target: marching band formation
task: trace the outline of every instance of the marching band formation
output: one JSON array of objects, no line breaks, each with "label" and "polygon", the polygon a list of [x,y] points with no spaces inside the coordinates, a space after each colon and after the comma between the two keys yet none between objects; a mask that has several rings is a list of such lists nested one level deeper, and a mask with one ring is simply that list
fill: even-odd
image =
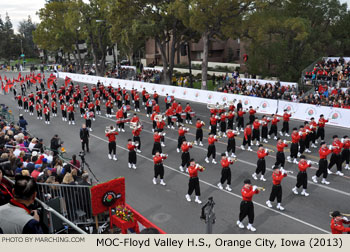
[{"label": "marching band formation", "polygon": [[[86,85],[81,87],[72,83],[69,78],[65,80],[65,84],[58,87],[54,76],[51,74],[47,91],[41,84],[41,89],[36,85],[36,92],[18,94],[14,87],[14,94],[19,108],[33,116],[36,109],[37,120],[42,120],[44,115],[45,124],[50,124],[50,116],[57,117],[60,107],[63,122],[67,122],[68,116],[68,125],[74,125],[76,113],[78,109],[81,117],[85,119],[85,124],[88,131],[92,131],[92,122],[96,120],[96,115],[102,115],[102,107],[106,108],[105,117],[116,119],[116,126],[108,126],[105,130],[105,135],[108,140],[108,158],[117,161],[116,146],[117,137],[124,132],[126,123],[130,128],[133,134],[128,139],[127,148],[129,152],[128,165],[129,169],[137,169],[137,153],[141,153],[141,135],[143,127],[137,113],[141,111],[141,105],[145,108],[146,116],[151,119],[154,143],[152,151],[154,170],[153,184],[157,184],[159,176],[161,186],[165,186],[163,161],[165,163],[168,155],[164,153],[166,130],[177,130],[178,134],[177,152],[181,154],[181,162],[178,169],[189,174],[188,192],[185,196],[187,201],[191,201],[191,196],[195,191],[195,202],[201,204],[198,172],[205,172],[205,168],[191,157],[190,151],[195,146],[204,146],[203,137],[206,123],[198,118],[188,102],[184,107],[172,96],[167,94],[164,99],[166,107],[164,113],[160,111],[158,92],[151,94],[144,89],[140,91],[133,88],[130,92],[120,87],[105,86],[99,82],[90,88]],[[312,177],[313,183],[319,183],[318,178],[322,176],[321,183],[327,185],[331,183],[326,180],[328,175],[334,172],[339,176],[343,176],[342,167],[345,161],[344,169],[349,170],[350,140],[348,136],[339,137],[334,134],[332,144],[327,145],[325,141],[325,126],[328,121],[322,114],[316,123],[315,118],[311,118],[310,122],[306,121],[298,128],[289,129],[289,121],[293,114],[285,110],[282,115],[275,114],[270,116],[264,115],[259,119],[256,115],[259,108],[253,108],[243,109],[242,102],[234,100],[224,104],[207,104],[210,114],[207,152],[205,163],[216,164],[216,143],[221,139],[227,138],[227,147],[225,152],[221,154],[220,164],[222,168],[220,181],[216,186],[221,190],[232,191],[231,184],[231,165],[238,161],[236,154],[236,137],[242,134],[243,141],[240,148],[252,152],[252,147],[257,145],[257,166],[255,172],[251,175],[253,180],[268,181],[265,177],[266,167],[265,157],[275,152],[262,146],[270,141],[276,141],[276,161],[272,167],[272,189],[266,204],[270,209],[277,198],[277,209],[283,212],[282,199],[282,180],[294,171],[285,170],[285,161],[298,166],[297,182],[292,191],[295,195],[299,194],[298,188],[302,187],[301,195],[308,196],[307,189],[308,179],[307,170],[313,165],[318,165],[318,169]],[[243,219],[248,216],[247,230],[255,231],[254,223],[254,209],[252,197],[265,189],[251,184],[251,179],[246,179],[241,190],[242,200],[237,224],[239,228],[244,228]],[[312,148],[316,149],[320,138],[319,158],[318,162],[307,160],[304,153],[310,153]],[[195,140],[191,142],[187,141],[186,134],[191,130],[184,124],[191,125],[193,122],[196,129]],[[37,77],[33,74],[28,78],[23,78],[21,85],[31,86]],[[337,213],[333,215],[335,226],[344,223],[336,219],[341,215]],[[284,148],[290,148],[290,155],[285,158]],[[249,114],[249,122],[244,123],[244,114]],[[282,129],[278,132],[278,123],[283,120]],[[45,83],[45,77],[40,77],[40,81]],[[132,106],[135,113],[131,116]],[[329,163],[327,158],[331,154]],[[336,166],[336,171],[331,170]]]}]

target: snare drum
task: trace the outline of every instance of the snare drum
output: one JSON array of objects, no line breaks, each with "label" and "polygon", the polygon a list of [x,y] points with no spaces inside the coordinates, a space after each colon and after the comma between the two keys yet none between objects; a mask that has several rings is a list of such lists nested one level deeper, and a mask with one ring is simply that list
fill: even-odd
[{"label": "snare drum", "polygon": [[195,117],[196,113],[195,115],[195,112],[189,112],[189,114],[191,118]]},{"label": "snare drum", "polygon": [[131,120],[131,118],[126,118],[122,120],[122,122],[127,123],[129,123]]},{"label": "snare drum", "polygon": [[181,113],[180,115],[182,119],[186,119],[186,113]]},{"label": "snare drum", "polygon": [[177,117],[176,116],[172,116],[171,119],[172,122],[177,122]]}]

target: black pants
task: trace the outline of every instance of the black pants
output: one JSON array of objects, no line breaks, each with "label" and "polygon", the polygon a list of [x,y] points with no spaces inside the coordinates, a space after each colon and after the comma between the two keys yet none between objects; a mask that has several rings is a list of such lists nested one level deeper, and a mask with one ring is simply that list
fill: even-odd
[{"label": "black pants", "polygon": [[166,102],[165,104],[166,106],[166,110],[170,107],[170,103]]},{"label": "black pants", "polygon": [[287,121],[283,121],[283,126],[281,131],[283,132],[281,133],[289,133],[289,122]]},{"label": "black pants", "polygon": [[114,140],[113,142],[109,142],[108,146],[109,154],[112,154],[112,151],[114,156],[116,153],[116,143]]},{"label": "black pants", "polygon": [[249,201],[242,201],[240,205],[239,221],[241,222],[246,216],[248,216],[248,220],[250,224],[253,224],[254,220],[254,207],[253,202]]},{"label": "black pants", "polygon": [[299,151],[302,155],[304,153],[305,149],[306,145],[305,147],[305,140],[301,139],[299,141]]},{"label": "black pants", "polygon": [[85,109],[84,108],[80,108],[80,113],[82,116],[85,112]]},{"label": "black pants", "polygon": [[157,128],[157,123],[154,119],[152,122],[152,128],[155,129]]},{"label": "black pants", "polygon": [[255,119],[255,115],[249,115],[249,124],[253,124],[253,123]]},{"label": "black pants", "polygon": [[265,127],[262,127],[261,136],[263,139],[267,139],[268,131],[268,130],[267,126],[263,126]]},{"label": "black pants", "polygon": [[276,161],[274,166],[276,167],[280,165],[282,166],[280,167],[284,167],[285,163],[285,157],[284,152],[277,152],[276,157]]},{"label": "black pants", "polygon": [[137,141],[139,144],[137,147],[137,149],[139,149],[140,151],[141,147],[141,143],[140,136],[135,136],[134,135],[133,140],[136,144]]},{"label": "black pants", "polygon": [[37,110],[37,117],[42,117],[42,110]]},{"label": "black pants", "polygon": [[50,113],[46,114],[45,115],[45,121],[50,121]]},{"label": "black pants", "polygon": [[243,135],[243,141],[242,145],[245,146],[247,143],[250,148],[251,144],[251,135],[248,135],[247,137],[247,141],[246,139]]},{"label": "black pants", "polygon": [[140,108],[139,101],[135,101],[135,108],[138,109]]},{"label": "black pants", "polygon": [[174,123],[173,121],[172,121],[170,116],[168,116],[168,125],[172,125],[173,127]]},{"label": "black pants", "polygon": [[52,112],[53,114],[57,114],[57,108],[52,108]]},{"label": "black pants", "polygon": [[200,196],[200,192],[199,179],[198,177],[190,177],[188,187],[188,195],[191,195],[195,190],[195,195],[198,196]]},{"label": "black pants", "polygon": [[258,174],[261,172],[262,175],[264,175],[266,171],[266,163],[265,159],[258,159],[257,163],[257,167],[255,173]]},{"label": "black pants", "polygon": [[65,110],[61,110],[62,112],[62,117],[65,118],[67,117],[67,112]]},{"label": "black pants", "polygon": [[[124,122],[119,122],[118,125],[119,130],[120,129],[124,129]],[[118,120],[122,120],[124,119],[120,119]]]},{"label": "black pants", "polygon": [[183,123],[183,119],[181,118],[181,114],[176,114],[178,122],[181,123]]},{"label": "black pants", "polygon": [[307,189],[307,183],[308,181],[307,174],[304,170],[304,172],[299,171],[298,175],[297,176],[297,180],[296,187],[299,188],[302,186],[303,186],[303,189]]},{"label": "black pants", "polygon": [[290,157],[293,158],[297,158],[298,148],[298,143],[292,143],[290,149]]},{"label": "black pants", "polygon": [[277,203],[281,203],[282,199],[282,186],[280,185],[274,185],[273,184],[272,189],[270,196],[269,201],[273,202],[277,196]]},{"label": "black pants", "polygon": [[235,146],[236,148],[235,143],[235,138],[230,138],[228,139],[227,150],[228,154],[231,150],[233,154],[234,152],[235,154]]},{"label": "black pants", "polygon": [[70,112],[68,116],[68,120],[70,121],[74,121],[74,113]]},{"label": "black pants", "polygon": [[323,141],[325,136],[325,132],[323,127],[319,127],[317,131],[316,139],[318,139],[320,136],[322,141]]},{"label": "black pants", "polygon": [[216,124],[214,125],[211,124],[210,127],[211,125],[211,129],[210,134],[212,134],[216,135],[217,131],[217,125]]},{"label": "black pants", "polygon": [[325,178],[326,179],[328,175],[327,166],[328,162],[327,159],[320,159],[319,162],[319,167],[316,173],[316,176],[319,177],[323,174],[323,178]]},{"label": "black pants", "polygon": [[181,161],[181,166],[183,167],[187,166],[187,168],[190,164],[190,153],[188,152],[183,152],[181,156],[182,162]]},{"label": "black pants", "polygon": [[29,112],[32,113],[33,113],[34,109],[34,107],[32,106],[29,107]]},{"label": "black pants", "polygon": [[154,169],[154,178],[158,178],[156,177],[160,176],[160,179],[163,179],[164,175],[164,168],[163,164],[155,164]]},{"label": "black pants", "polygon": [[226,133],[226,122],[225,121],[221,121],[220,124],[220,130],[222,133]]},{"label": "black pants", "polygon": [[183,142],[186,141],[186,140],[185,136],[179,136],[178,139],[178,143],[177,148],[180,149]]},{"label": "black pants", "polygon": [[231,185],[231,170],[228,166],[227,168],[223,168],[221,172],[221,176],[220,183],[222,184],[226,183],[224,182],[227,181],[227,185]]},{"label": "black pants", "polygon": [[86,126],[87,128],[91,128],[92,122],[91,124],[91,119],[89,119],[84,122],[86,122]]},{"label": "black pants", "polygon": [[211,155],[214,160],[216,156],[216,148],[214,144],[212,144],[208,146],[208,150],[207,157],[208,159]]},{"label": "black pants", "polygon": [[24,110],[28,110],[28,102],[24,102]]},{"label": "black pants", "polygon": [[123,101],[119,100],[118,99],[117,104],[118,109],[120,109],[122,106],[122,102]]},{"label": "black pants", "polygon": [[270,130],[268,134],[271,136],[273,133],[276,137],[277,135],[277,125],[271,125]]},{"label": "black pants", "polygon": [[253,134],[252,141],[256,140],[259,141],[260,139],[260,133],[259,129],[253,129],[253,133],[252,131]]},{"label": "black pants", "polygon": [[89,151],[89,140],[88,139],[84,139],[82,142],[82,150],[85,151],[85,146],[88,153]]},{"label": "black pants", "polygon": [[307,136],[306,134],[305,143],[305,148],[308,149],[310,148],[311,134],[310,132]]},{"label": "black pants", "polygon": [[198,141],[202,142],[203,138],[203,132],[202,128],[197,128],[196,133],[196,141]]},{"label": "black pants", "polygon": [[192,119],[189,113],[186,113],[186,120],[191,121]]},{"label": "black pants", "polygon": [[341,152],[342,158],[342,164],[345,160],[346,164],[349,164],[350,154],[350,153],[349,149],[343,149],[342,154]]},{"label": "black pants", "polygon": [[135,164],[136,166],[137,156],[135,150],[131,151],[129,151],[128,162],[131,164]]},{"label": "black pants", "polygon": [[237,120],[238,121],[237,125],[238,129],[239,127],[244,128],[244,118],[242,117],[238,117]]},{"label": "black pants", "polygon": [[312,131],[309,135],[310,135],[310,142],[311,140],[313,144],[315,144],[316,136],[316,131]]},{"label": "black pants", "polygon": [[106,113],[109,115],[111,115],[111,108],[109,107],[106,108]]},{"label": "black pants", "polygon": [[229,129],[233,129],[234,118],[230,119],[228,119],[227,128]]},{"label": "black pants", "polygon": [[147,114],[151,115],[152,113],[152,107],[148,106],[147,107]]},{"label": "black pants", "polygon": [[337,167],[337,171],[341,171],[342,169],[342,158],[341,154],[338,154],[332,153],[328,167],[328,169],[331,169],[335,163]]},{"label": "black pants", "polygon": [[157,152],[162,153],[162,148],[160,142],[154,142],[154,143],[152,151],[152,155],[155,155],[156,152],[159,151]]}]

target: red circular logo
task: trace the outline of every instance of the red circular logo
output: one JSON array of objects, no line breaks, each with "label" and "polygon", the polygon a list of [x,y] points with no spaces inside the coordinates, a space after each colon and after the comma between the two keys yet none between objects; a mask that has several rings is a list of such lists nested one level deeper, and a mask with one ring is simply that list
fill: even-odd
[{"label": "red circular logo", "polygon": [[314,114],[314,110],[312,109],[311,108],[308,112],[308,116],[309,114],[310,116]]},{"label": "red circular logo", "polygon": [[162,91],[163,93],[165,89],[165,88],[163,86]]},{"label": "red circular logo", "polygon": [[340,116],[339,115],[338,113],[334,113],[332,116],[332,119],[336,119]]},{"label": "red circular logo", "polygon": [[249,100],[245,100],[244,103],[244,105],[248,105],[249,104]]},{"label": "red circular logo", "polygon": [[175,93],[175,89],[174,90],[173,88],[172,93]]},{"label": "red circular logo", "polygon": [[262,108],[266,108],[267,107],[267,103],[265,102],[262,104]]},{"label": "red circular logo", "polygon": [[183,95],[186,95],[187,93],[186,89],[183,93]]},{"label": "red circular logo", "polygon": [[195,97],[198,97],[199,95],[198,91],[197,93],[196,91]]},{"label": "red circular logo", "polygon": [[224,101],[224,103],[227,99],[228,98],[224,96],[223,98],[222,96],[222,101]]},{"label": "red circular logo", "polygon": [[212,94],[209,94],[208,97],[209,100],[212,99]]}]

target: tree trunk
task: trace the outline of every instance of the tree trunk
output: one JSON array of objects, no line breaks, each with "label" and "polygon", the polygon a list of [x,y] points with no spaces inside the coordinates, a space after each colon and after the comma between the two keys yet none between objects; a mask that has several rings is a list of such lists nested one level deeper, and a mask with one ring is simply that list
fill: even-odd
[{"label": "tree trunk", "polygon": [[209,41],[209,34],[210,33],[206,32],[202,34],[203,46],[203,51],[202,68],[202,78],[201,89],[207,89],[207,79],[208,63],[208,59]]},{"label": "tree trunk", "polygon": [[168,85],[170,84],[170,80],[168,78],[168,73],[167,75],[168,69],[168,64],[167,60],[165,47],[166,43],[160,43],[159,39],[156,39],[156,42],[160,50],[163,63],[163,71],[162,73],[164,82]]},{"label": "tree trunk", "polygon": [[173,34],[173,36],[170,51],[169,70],[168,68],[167,79],[169,80],[169,84],[171,84],[172,77],[173,73],[173,71],[175,60],[176,44],[177,39],[176,34]]}]

